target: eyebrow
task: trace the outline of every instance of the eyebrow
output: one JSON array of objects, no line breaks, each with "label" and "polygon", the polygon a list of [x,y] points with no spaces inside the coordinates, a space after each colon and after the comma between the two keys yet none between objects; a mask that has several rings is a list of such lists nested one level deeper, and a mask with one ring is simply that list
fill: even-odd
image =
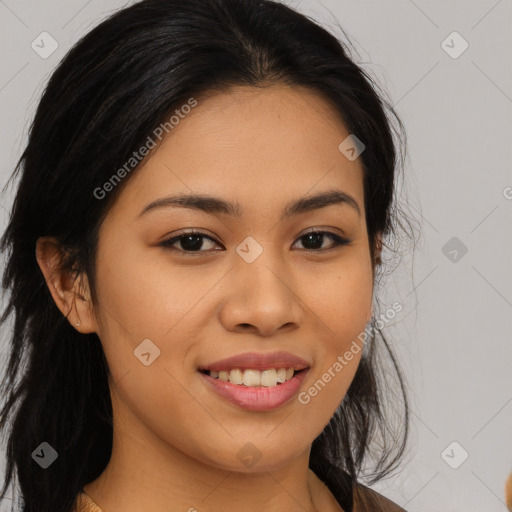
[{"label": "eyebrow", "polygon": [[[188,208],[202,211],[209,214],[223,214],[238,218],[242,216],[242,209],[239,203],[232,203],[216,197],[202,194],[195,194],[187,195],[183,194],[161,198],[154,201],[145,206],[138,216],[139,218],[151,211],[165,207],[177,207]],[[338,189],[331,189],[312,196],[303,197],[288,203],[283,210],[281,220],[285,219],[295,215],[337,204],[346,204],[353,208],[360,217],[361,212],[357,201],[350,195]]]}]

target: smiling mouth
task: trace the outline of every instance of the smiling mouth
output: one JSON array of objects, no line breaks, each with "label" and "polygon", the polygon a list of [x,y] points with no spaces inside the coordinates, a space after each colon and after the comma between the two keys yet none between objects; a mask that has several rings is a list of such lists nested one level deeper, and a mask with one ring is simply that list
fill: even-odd
[{"label": "smiling mouth", "polygon": [[292,379],[297,375],[308,369],[296,370],[292,368],[283,368],[275,369],[271,368],[267,370],[261,371],[253,369],[239,369],[235,368],[230,370],[213,371],[205,370],[199,370],[199,372],[209,376],[214,379],[237,385],[249,387],[271,387],[278,386]]}]

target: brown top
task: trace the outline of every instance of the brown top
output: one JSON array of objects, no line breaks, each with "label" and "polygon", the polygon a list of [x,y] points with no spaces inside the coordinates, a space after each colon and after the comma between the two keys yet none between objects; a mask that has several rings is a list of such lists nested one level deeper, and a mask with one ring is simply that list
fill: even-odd
[{"label": "brown top", "polygon": [[[364,490],[362,495],[366,498],[363,500],[373,505],[372,509],[376,506],[375,510],[390,512],[406,512],[404,509],[375,491],[364,486],[362,486]],[[77,497],[73,511],[74,512],[103,512],[100,508],[89,496],[84,490]],[[357,501],[354,507],[354,512],[358,510]]]},{"label": "brown top", "polygon": [[85,491],[82,491],[77,497],[73,511],[76,512],[102,512],[102,510],[96,505]]}]

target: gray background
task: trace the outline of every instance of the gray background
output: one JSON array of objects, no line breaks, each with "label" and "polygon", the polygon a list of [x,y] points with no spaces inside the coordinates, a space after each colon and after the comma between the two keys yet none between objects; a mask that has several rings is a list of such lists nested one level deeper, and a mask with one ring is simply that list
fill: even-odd
[{"label": "gray background", "polygon": [[[285,2],[311,16],[342,38],[337,23],[343,27],[361,56],[360,64],[388,91],[391,101],[404,122],[409,140],[409,158],[406,170],[407,193],[411,207],[421,223],[421,238],[412,260],[408,253],[388,284],[384,305],[399,300],[405,308],[386,329],[405,372],[412,400],[412,441],[401,471],[373,487],[413,512],[426,511],[505,511],[504,482],[512,466],[512,228],[512,4],[510,0],[469,1],[385,0],[323,0]],[[114,0],[0,0],[0,36],[2,59],[0,70],[0,99],[2,135],[0,142],[0,185],[4,186],[26,141],[27,130],[43,88],[53,68],[77,39],[125,2]],[[58,42],[58,48],[45,60],[31,46],[46,31]],[[0,197],[0,229],[4,231],[13,190]],[[459,56],[464,39],[470,46]]]}]

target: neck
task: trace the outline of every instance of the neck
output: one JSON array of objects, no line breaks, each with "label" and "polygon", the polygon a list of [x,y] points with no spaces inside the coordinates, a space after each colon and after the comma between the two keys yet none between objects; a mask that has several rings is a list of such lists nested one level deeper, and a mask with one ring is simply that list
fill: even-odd
[{"label": "neck", "polygon": [[189,448],[185,442],[178,447],[165,442],[132,416],[128,419],[126,411],[114,415],[115,420],[112,454],[108,464],[103,473],[95,480],[85,485],[84,490],[102,510],[122,510],[126,512],[138,512],[142,510],[153,512],[168,512],[172,510],[210,512],[233,509],[242,512],[278,511],[299,512],[317,512],[321,510],[341,510],[327,488],[308,467],[311,446],[297,457],[280,467],[271,467],[267,464],[259,465],[259,470],[239,471],[210,459],[208,454],[192,457],[187,452]]}]

